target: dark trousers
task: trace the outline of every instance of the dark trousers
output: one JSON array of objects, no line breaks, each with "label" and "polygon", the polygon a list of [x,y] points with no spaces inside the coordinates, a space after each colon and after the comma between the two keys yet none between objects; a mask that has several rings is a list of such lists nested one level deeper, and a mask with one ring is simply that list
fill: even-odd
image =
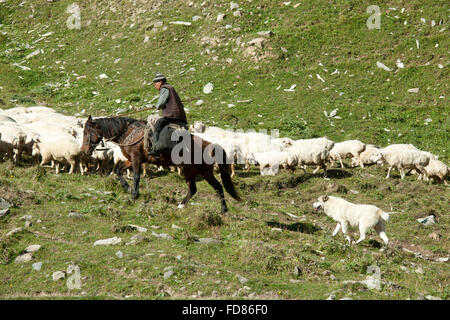
[{"label": "dark trousers", "polygon": [[155,123],[153,135],[153,150],[158,151],[156,147],[159,136],[161,132],[164,127],[171,123],[175,123],[183,126],[187,126],[187,122],[183,121],[184,120],[170,118],[162,117],[163,118],[158,119],[156,123]]}]

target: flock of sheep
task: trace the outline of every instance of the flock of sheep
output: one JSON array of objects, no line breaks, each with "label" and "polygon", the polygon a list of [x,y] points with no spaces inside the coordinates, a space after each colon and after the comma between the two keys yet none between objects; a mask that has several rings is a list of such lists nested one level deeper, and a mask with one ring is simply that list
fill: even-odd
[{"label": "flock of sheep", "polygon": [[237,163],[245,163],[248,171],[251,164],[259,164],[261,175],[274,175],[278,173],[280,168],[292,170],[299,167],[306,172],[306,166],[315,166],[314,174],[322,167],[326,178],[327,163],[333,165],[337,160],[344,169],[343,159],[352,158],[352,166],[359,165],[363,168],[366,165],[387,163],[389,167],[386,178],[390,178],[390,173],[393,168],[399,170],[402,180],[405,176],[405,170],[409,170],[418,174],[419,179],[429,180],[435,178],[447,184],[446,178],[450,175],[448,166],[439,160],[437,156],[425,151],[420,150],[411,144],[395,144],[382,148],[369,144],[365,144],[358,140],[350,140],[336,143],[324,137],[322,138],[293,140],[287,137],[275,138],[263,133],[250,132],[246,133],[226,130],[217,127],[207,126],[200,122],[196,122],[190,127],[191,131],[205,140],[221,145],[228,154],[234,155]]},{"label": "flock of sheep", "polygon": [[[393,168],[399,169],[402,180],[407,169],[417,174],[420,179],[428,180],[434,178],[447,184],[446,178],[449,174],[449,168],[434,155],[428,152],[420,150],[410,144],[395,144],[382,148],[356,140],[352,140],[336,143],[326,138],[293,140],[287,137],[275,138],[264,133],[250,132],[237,132],[207,125],[196,121],[190,128],[191,132],[205,140],[218,144],[234,159],[234,163],[245,164],[247,170],[250,170],[250,164],[259,165],[261,175],[276,175],[280,168],[293,170],[298,167],[305,171],[307,166],[316,166],[314,173],[323,168],[325,178],[327,174],[327,164],[333,166],[337,160],[344,169],[343,159],[352,158],[352,166],[388,163],[388,179]],[[58,174],[60,164],[70,164],[70,174],[79,166],[81,174],[87,173],[90,166],[93,173],[99,171],[103,174],[113,173],[116,166],[122,161],[126,160],[117,144],[105,141],[94,151],[90,159],[82,156],[81,148],[85,119],[63,115],[48,107],[17,107],[5,110],[0,109],[0,158],[7,156],[17,162],[23,154],[35,157],[41,156],[41,165],[51,162],[55,165]],[[233,163],[231,171],[235,174]]]}]

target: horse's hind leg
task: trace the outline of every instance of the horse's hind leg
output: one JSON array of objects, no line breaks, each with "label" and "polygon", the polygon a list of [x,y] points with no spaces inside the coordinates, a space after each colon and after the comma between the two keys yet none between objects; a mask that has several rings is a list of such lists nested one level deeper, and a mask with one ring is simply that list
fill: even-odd
[{"label": "horse's hind leg", "polygon": [[225,200],[223,188],[219,181],[215,178],[213,173],[212,166],[210,170],[201,171],[200,173],[207,182],[214,188],[218,195],[220,199],[221,203],[221,212],[224,213],[228,211],[228,209]]},{"label": "horse's hind leg", "polygon": [[141,166],[141,162],[139,158],[138,157],[134,157],[133,161],[132,165],[133,163],[134,182],[134,188],[132,193],[133,199],[137,199],[139,196],[139,188],[140,178]]},{"label": "horse's hind leg", "polygon": [[122,175],[123,171],[131,167],[131,162],[127,160],[119,165],[118,167],[117,165],[116,172],[117,176],[122,186],[126,192],[129,192],[129,185],[123,177]]},{"label": "horse's hind leg", "polygon": [[188,193],[179,205],[178,208],[184,208],[185,206],[192,197],[192,196],[196,194],[197,190],[195,178],[195,173],[193,169],[192,168],[188,168],[184,168],[185,177],[188,187]]}]

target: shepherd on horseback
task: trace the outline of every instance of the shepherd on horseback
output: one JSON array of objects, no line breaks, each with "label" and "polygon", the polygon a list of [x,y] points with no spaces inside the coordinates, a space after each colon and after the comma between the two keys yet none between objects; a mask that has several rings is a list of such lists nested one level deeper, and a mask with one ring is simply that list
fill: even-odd
[{"label": "shepherd on horseback", "polygon": [[160,152],[164,149],[164,144],[158,143],[160,134],[163,128],[171,123],[176,124],[187,129],[187,124],[186,115],[183,104],[179,96],[173,87],[166,82],[166,77],[160,73],[157,73],[153,81],[154,86],[160,93],[159,99],[156,105],[157,110],[162,109],[162,117],[155,123],[153,133],[153,148],[149,150],[148,155],[156,159],[160,156]]}]

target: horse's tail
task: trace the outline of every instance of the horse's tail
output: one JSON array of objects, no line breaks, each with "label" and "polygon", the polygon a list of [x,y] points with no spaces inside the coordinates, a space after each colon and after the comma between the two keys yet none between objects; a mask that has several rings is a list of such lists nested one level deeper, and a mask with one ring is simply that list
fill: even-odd
[{"label": "horse's tail", "polygon": [[238,194],[235,188],[231,179],[231,164],[228,163],[227,159],[227,155],[224,149],[222,153],[223,155],[222,160],[220,164],[218,164],[219,170],[221,177],[221,179],[225,189],[235,200],[240,201],[241,199]]}]

